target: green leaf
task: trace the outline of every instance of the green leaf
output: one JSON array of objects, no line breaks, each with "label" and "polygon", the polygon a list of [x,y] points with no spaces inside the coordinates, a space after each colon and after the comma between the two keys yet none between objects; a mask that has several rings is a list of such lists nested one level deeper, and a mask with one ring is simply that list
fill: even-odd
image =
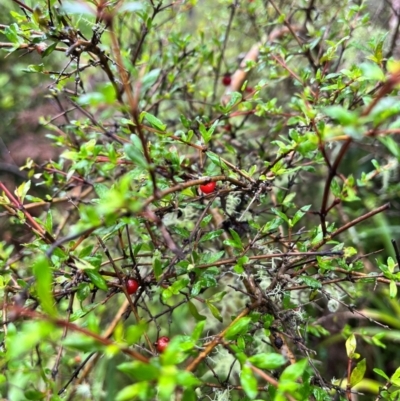
[{"label": "green leaf", "polygon": [[40,302],[41,306],[45,312],[52,316],[56,316],[56,312],[55,303],[52,291],[52,287],[53,277],[51,268],[49,264],[49,260],[44,256],[40,256],[35,262],[33,266],[33,273],[36,279],[36,292]]},{"label": "green leaf", "polygon": [[244,367],[243,365],[240,375],[240,381],[246,394],[250,399],[254,399],[257,396],[258,392],[257,385],[257,381],[250,367],[246,365]]},{"label": "green leaf", "polygon": [[[388,381],[389,381],[389,377],[385,374],[385,372],[380,369],[376,368],[374,368],[373,371],[377,374],[381,376],[387,380]],[[400,370],[400,368],[397,369]]]},{"label": "green leaf", "polygon": [[325,108],[324,110],[325,114],[334,119],[338,121],[341,125],[346,126],[353,125],[351,124],[356,124],[359,118],[359,113],[355,111],[351,111],[341,106],[336,105],[334,106],[330,106]]},{"label": "green leaf", "polygon": [[20,30],[17,24],[15,23],[14,23],[7,26],[5,27],[4,32],[4,33],[8,40],[17,45],[19,45],[21,42],[22,44],[22,39],[19,34],[20,32]]},{"label": "green leaf", "polygon": [[223,321],[223,318],[222,318],[220,313],[217,307],[211,303],[207,301],[206,300],[206,304],[214,317],[221,322]]},{"label": "green leaf", "polygon": [[52,233],[53,227],[53,219],[52,212],[50,209],[47,213],[46,220],[44,225],[45,229],[48,233]]},{"label": "green leaf", "polygon": [[157,398],[161,401],[169,401],[173,399],[172,396],[176,386],[177,376],[176,368],[173,366],[167,366],[165,370],[165,367],[159,376],[158,381],[158,396]]},{"label": "green leaf", "polygon": [[208,233],[201,237],[200,242],[204,242],[207,241],[212,240],[219,237],[219,236],[225,231],[221,229],[219,230],[212,231]]},{"label": "green leaf", "polygon": [[182,289],[186,288],[189,282],[189,278],[184,278],[174,282],[172,285],[162,291],[162,298],[164,302],[174,295],[177,295]]},{"label": "green leaf", "polygon": [[387,262],[387,266],[390,273],[393,273],[396,266],[396,264],[393,258],[392,257],[388,257]]},{"label": "green leaf", "polygon": [[48,56],[57,48],[58,42],[54,42],[54,43],[47,47],[45,49],[41,54],[41,58],[44,58]]},{"label": "green leaf", "polygon": [[46,321],[30,321],[28,322],[24,322],[18,331],[9,329],[5,344],[6,344],[6,354],[9,359],[14,359],[31,350],[38,344],[48,338],[55,330],[54,326],[50,323]]},{"label": "green leaf", "polygon": [[390,379],[393,380],[398,380],[400,377],[400,367],[398,368],[397,368],[395,372],[393,374]]},{"label": "green leaf", "polygon": [[303,276],[301,276],[300,279],[307,285],[311,288],[314,289],[318,289],[322,287],[322,285],[320,281],[311,277]]},{"label": "green leaf", "polygon": [[365,358],[358,362],[356,366],[351,373],[350,380],[350,386],[353,387],[357,384],[363,380],[366,370],[366,360]]},{"label": "green leaf", "polygon": [[367,62],[360,64],[360,67],[363,73],[364,77],[370,80],[375,81],[384,81],[385,79],[385,74],[381,68],[376,64]]},{"label": "green leaf", "polygon": [[198,323],[197,324],[191,336],[191,337],[194,341],[198,341],[200,338],[204,329],[205,323],[204,319],[203,321],[202,321]]},{"label": "green leaf", "polygon": [[196,320],[197,321],[202,321],[206,320],[206,317],[200,314],[197,309],[195,305],[190,301],[188,303],[188,307],[191,314]]},{"label": "green leaf", "polygon": [[[158,68],[151,71],[145,75],[142,79],[141,84],[141,88],[140,88],[142,93],[146,91],[152,87],[156,82],[159,77],[162,70]],[[119,6],[119,11],[130,4],[135,4],[139,6],[141,8],[143,8],[143,5],[139,3],[130,3],[124,2],[120,8]]]},{"label": "green leaf", "polygon": [[226,291],[221,291],[223,292],[218,292],[212,295],[207,301],[209,302],[216,303],[221,302],[224,297],[227,293]]},{"label": "green leaf", "polygon": [[72,333],[65,338],[62,342],[63,346],[76,350],[84,352],[91,352],[103,350],[105,346],[98,342],[93,338],[83,334],[79,333]]},{"label": "green leaf", "polygon": [[147,399],[147,395],[149,391],[150,383],[146,381],[136,383],[123,388],[121,391],[119,391],[116,397],[116,401],[130,401],[136,398],[137,397],[142,400]]},{"label": "green leaf", "polygon": [[153,269],[155,276],[157,280],[161,277],[162,273],[162,264],[160,259],[158,255],[156,256],[158,257],[154,257],[153,260]]},{"label": "green leaf", "polygon": [[15,191],[15,193],[21,202],[22,204],[24,201],[25,197],[29,190],[31,186],[31,181],[26,181],[28,182],[23,182]]},{"label": "green leaf", "polygon": [[218,125],[219,120],[216,120],[208,130],[207,129],[204,125],[204,124],[200,122],[199,125],[199,129],[201,134],[204,141],[204,143],[208,143],[212,138],[213,132],[214,134],[215,129]]},{"label": "green leaf", "polygon": [[397,285],[395,281],[391,280],[389,286],[389,294],[391,299],[396,298],[397,294]]},{"label": "green leaf", "polygon": [[304,206],[299,210],[296,212],[292,219],[292,226],[294,226],[306,213],[309,209],[310,209],[311,205],[307,205],[305,206]]},{"label": "green leaf", "polygon": [[354,334],[351,334],[346,341],[346,350],[347,356],[352,360],[356,349],[357,344],[356,343],[356,338]]},{"label": "green leaf", "polygon": [[236,245],[235,247],[242,249],[243,249],[243,245],[240,237],[235,230],[234,230],[230,228],[229,230],[233,240]]},{"label": "green leaf", "polygon": [[185,389],[183,394],[182,401],[196,401],[198,400],[197,395],[194,389],[190,388],[186,388],[188,389]]},{"label": "green leaf", "polygon": [[301,377],[306,368],[308,363],[307,360],[308,359],[304,359],[299,361],[294,364],[288,366],[282,373],[280,377],[280,381],[295,381],[300,377]]},{"label": "green leaf", "polygon": [[127,374],[137,381],[156,380],[159,376],[160,372],[159,368],[151,364],[145,363],[138,361],[134,361],[130,362],[126,362],[118,365],[118,369],[123,372]]},{"label": "green leaf", "polygon": [[103,277],[102,277],[98,271],[91,269],[87,269],[86,268],[85,273],[89,278],[94,285],[98,288],[105,291],[108,291],[108,288],[107,283]]},{"label": "green leaf", "polygon": [[282,355],[277,353],[262,353],[249,357],[248,361],[258,368],[271,370],[276,369],[283,365],[287,362],[286,358]]},{"label": "green leaf", "polygon": [[246,333],[249,325],[251,321],[251,317],[242,317],[231,326],[228,329],[224,336],[225,339],[229,340],[235,338],[237,335]]},{"label": "green leaf", "polygon": [[286,222],[288,223],[289,222],[289,218],[286,215],[286,214],[274,208],[271,208],[271,211],[274,213]]},{"label": "green leaf", "polygon": [[207,151],[207,156],[211,161],[214,164],[218,167],[223,169],[227,169],[227,168],[226,164],[222,161],[221,162],[221,158],[216,154],[210,151]]},{"label": "green leaf", "polygon": [[129,159],[134,162],[140,167],[145,168],[147,168],[148,164],[147,161],[144,156],[143,151],[143,147],[140,138],[136,135],[133,134],[130,136],[131,142],[130,144],[125,144],[124,146],[124,150],[128,158]]},{"label": "green leaf", "polygon": [[153,115],[145,111],[143,111],[140,115],[140,121],[142,121],[144,117],[148,123],[154,128],[155,128],[160,131],[165,131],[167,126],[166,125],[162,123],[163,122]]},{"label": "green leaf", "polygon": [[109,191],[109,188],[105,185],[101,183],[94,183],[93,186],[97,195],[98,195],[100,199],[105,199],[106,196]]},{"label": "green leaf", "polygon": [[222,110],[225,112],[223,113],[228,113],[242,98],[242,94],[238,92],[232,92],[231,95],[231,97],[229,101],[226,105],[227,106],[222,107]]},{"label": "green leaf", "polygon": [[140,321],[139,324],[133,325],[128,326],[125,333],[125,340],[128,345],[136,344],[140,339],[141,337],[146,331],[148,327],[146,323],[144,321]]},{"label": "green leaf", "polygon": [[196,378],[192,372],[183,371],[179,371],[177,375],[177,384],[183,387],[193,387],[197,386],[201,384],[201,382],[197,377]]}]

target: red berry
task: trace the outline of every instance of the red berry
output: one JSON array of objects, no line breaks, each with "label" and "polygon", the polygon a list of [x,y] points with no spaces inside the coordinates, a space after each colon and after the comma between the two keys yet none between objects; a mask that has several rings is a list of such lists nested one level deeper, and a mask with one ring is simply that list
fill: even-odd
[{"label": "red berry", "polygon": [[209,182],[209,183],[201,185],[200,186],[200,190],[205,194],[209,194],[213,192],[215,190],[216,186],[216,182]]},{"label": "red berry", "polygon": [[163,353],[166,348],[167,347],[170,340],[168,337],[164,336],[160,337],[156,343],[155,343],[157,351],[160,353]]},{"label": "red berry", "polygon": [[252,93],[254,90],[254,88],[250,87],[246,87],[245,91],[248,93]]},{"label": "red berry", "polygon": [[39,43],[35,45],[35,50],[36,48],[37,53],[41,55],[47,48],[48,47],[46,43],[42,42]]},{"label": "red berry", "polygon": [[222,79],[222,84],[225,86],[229,86],[231,83],[231,75],[228,73],[224,75]]},{"label": "red berry", "polygon": [[139,287],[139,284],[137,280],[133,279],[128,279],[126,283],[126,287],[128,294],[135,294]]}]

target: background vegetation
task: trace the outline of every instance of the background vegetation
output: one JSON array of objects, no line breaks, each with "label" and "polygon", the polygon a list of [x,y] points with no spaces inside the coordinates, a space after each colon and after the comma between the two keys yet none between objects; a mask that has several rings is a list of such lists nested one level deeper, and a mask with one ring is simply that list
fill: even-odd
[{"label": "background vegetation", "polygon": [[[398,400],[400,395],[399,365],[400,311],[397,289],[400,284],[398,241],[400,229],[399,176],[399,103],[400,64],[397,60],[400,6],[396,2],[239,0],[198,1],[9,0],[0,4],[1,93],[1,192],[0,295],[2,324],[0,331],[0,394],[7,400],[273,400]],[[165,350],[157,340],[165,336],[170,340]]]}]

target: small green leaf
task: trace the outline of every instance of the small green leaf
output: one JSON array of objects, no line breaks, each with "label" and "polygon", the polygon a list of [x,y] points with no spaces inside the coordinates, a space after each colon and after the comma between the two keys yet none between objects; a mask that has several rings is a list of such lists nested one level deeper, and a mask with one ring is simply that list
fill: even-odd
[{"label": "small green leaf", "polygon": [[322,287],[322,286],[321,282],[314,278],[305,276],[300,276],[301,280],[312,289],[318,289]]},{"label": "small green leaf", "polygon": [[395,281],[391,280],[389,286],[389,294],[391,299],[396,298],[397,294],[397,286]]},{"label": "small green leaf", "polygon": [[395,372],[393,374],[390,379],[393,380],[398,380],[400,377],[400,367],[398,368],[397,368]]},{"label": "small green leaf", "polygon": [[205,323],[204,319],[203,321],[197,323],[197,324],[191,336],[192,340],[197,341],[199,340],[201,336],[204,329]]},{"label": "small green leaf", "polygon": [[296,212],[292,219],[292,226],[294,226],[306,213],[309,209],[310,209],[311,205],[307,205],[305,206],[304,206],[299,210]]},{"label": "small green leaf", "polygon": [[289,218],[286,215],[286,214],[274,208],[271,208],[271,211],[274,213],[286,222],[288,223],[289,222]]},{"label": "small green leaf", "polygon": [[76,350],[87,352],[91,352],[98,351],[104,349],[104,345],[99,343],[93,338],[83,334],[79,333],[72,333],[65,338],[62,342],[63,346]]},{"label": "small green leaf", "polygon": [[366,359],[362,359],[362,360],[358,362],[356,366],[351,373],[350,380],[350,386],[353,387],[357,384],[363,380],[366,370]]},{"label": "small green leaf", "polygon": [[207,301],[206,300],[206,304],[214,317],[221,322],[223,321],[223,320],[219,311],[213,304]]},{"label": "small green leaf", "polygon": [[396,264],[393,258],[392,257],[388,257],[387,262],[387,266],[390,273],[393,273],[396,266]]},{"label": "small green leaf", "polygon": [[123,388],[116,396],[116,401],[130,401],[138,397],[143,400],[143,399],[147,399],[147,395],[149,391],[150,386],[150,382],[144,381],[142,382],[136,383]]},{"label": "small green leaf", "polygon": [[87,269],[86,268],[85,273],[89,278],[94,285],[98,288],[102,290],[107,291],[108,289],[107,283],[103,277],[102,277],[98,271],[91,269]]},{"label": "small green leaf", "polygon": [[[380,369],[376,368],[374,368],[373,371],[377,374],[381,376],[387,380],[388,381],[389,381],[389,377],[385,374],[385,372]],[[398,369],[399,371],[400,369],[400,368]]]},{"label": "small green leaf", "polygon": [[242,94],[238,92],[232,92],[231,95],[231,97],[229,101],[226,105],[227,106],[222,107],[224,113],[228,113],[242,98]]},{"label": "small green leaf", "polygon": [[211,161],[214,164],[218,167],[222,169],[227,169],[227,168],[226,164],[222,161],[221,162],[221,158],[216,154],[210,151],[208,151],[207,154],[208,157]]},{"label": "small green leaf", "polygon": [[28,182],[23,182],[14,192],[21,202],[22,204],[24,201],[25,197],[31,186],[31,181],[26,181]]},{"label": "small green leaf", "polygon": [[137,381],[155,380],[159,377],[160,371],[156,366],[138,361],[134,361],[130,362],[126,362],[118,365],[118,369],[123,372],[127,374]]},{"label": "small green leaf", "polygon": [[188,303],[188,307],[191,314],[197,321],[202,321],[206,320],[206,317],[200,314],[197,309],[195,305],[190,301]]},{"label": "small green leaf", "polygon": [[31,321],[23,323],[21,328],[17,331],[9,331],[6,340],[7,357],[11,359],[17,358],[21,355],[33,349],[38,344],[46,339],[53,333],[55,329],[53,325],[46,321]]},{"label": "small green leaf", "polygon": [[288,366],[282,373],[280,377],[280,381],[295,381],[300,377],[301,377],[307,366],[307,359],[304,359],[299,361],[294,364]]},{"label": "small green leaf", "polygon": [[55,302],[53,297],[52,288],[52,280],[53,282],[52,272],[51,268],[49,264],[49,260],[44,256],[40,256],[36,261],[33,266],[33,272],[35,276],[36,280],[36,290],[40,303],[42,307],[45,312],[52,316],[56,316]]},{"label": "small green leaf", "polygon": [[178,293],[187,286],[189,282],[189,280],[190,279],[184,278],[174,282],[172,285],[162,291],[162,298],[164,302],[174,295],[180,294]]},{"label": "small green leaf", "polygon": [[143,334],[147,329],[148,328],[147,324],[144,321],[140,321],[139,324],[133,325],[128,326],[125,333],[125,340],[129,345],[137,343]]},{"label": "small green leaf", "polygon": [[224,338],[228,340],[231,339],[235,338],[236,336],[240,334],[244,334],[246,332],[251,321],[251,317],[243,317],[237,321],[231,326],[228,329],[224,336]]},{"label": "small green leaf", "polygon": [[360,64],[360,67],[363,73],[364,77],[370,80],[375,81],[384,81],[385,79],[385,74],[381,68],[376,64],[367,62]]},{"label": "small green leaf", "polygon": [[44,225],[45,229],[48,233],[52,233],[53,227],[53,219],[52,212],[50,209],[47,213],[46,220]]},{"label": "small green leaf", "polygon": [[109,188],[105,185],[101,183],[94,183],[93,186],[97,195],[98,195],[100,199],[104,199],[107,194],[109,190]]},{"label": "small green leaf", "polygon": [[208,302],[217,303],[221,301],[227,293],[226,291],[221,291],[223,292],[218,292],[213,295],[209,298],[208,297]]},{"label": "small green leaf", "polygon": [[356,338],[354,334],[351,334],[346,341],[346,350],[347,356],[352,360],[356,349],[357,344],[356,343]]},{"label": "small green leaf", "polygon": [[166,125],[162,123],[163,122],[153,115],[145,111],[143,111],[140,116],[140,120],[141,122],[144,117],[154,129],[155,128],[160,131],[165,131],[166,129]]},{"label": "small green leaf", "polygon": [[244,367],[243,365],[240,375],[240,381],[246,394],[250,399],[254,399],[257,396],[258,392],[257,385],[257,381],[250,367],[246,365]]},{"label": "small green leaf", "polygon": [[157,280],[161,277],[162,271],[162,265],[161,261],[158,256],[153,258],[153,269],[155,276]]},{"label": "small green leaf", "polygon": [[341,125],[346,126],[354,124],[356,124],[358,119],[359,119],[359,115],[360,114],[355,111],[351,111],[347,109],[344,107],[337,105],[333,106],[329,106],[324,109],[325,114],[332,118],[333,118],[338,121]]},{"label": "small green leaf", "polygon": [[219,236],[225,231],[221,229],[219,230],[212,231],[208,233],[201,237],[200,242],[204,242],[207,241],[212,240],[219,237]]},{"label": "small green leaf", "polygon": [[234,230],[230,228],[229,230],[233,240],[235,243],[237,248],[243,249],[243,245],[240,237],[235,230]]},{"label": "small green leaf", "polygon": [[[151,71],[145,75],[142,79],[141,84],[141,88],[140,88],[142,93],[146,91],[152,87],[156,82],[159,77],[161,72],[161,71],[160,67]],[[141,9],[144,6],[137,2],[135,3],[129,3],[125,2],[120,8],[119,6],[119,11],[130,4],[139,6]],[[134,10],[129,10],[132,11]]]},{"label": "small green leaf", "polygon": [[262,353],[250,357],[248,360],[251,363],[255,366],[262,369],[267,369],[271,370],[279,368],[287,362],[286,358],[282,355],[277,353]]}]

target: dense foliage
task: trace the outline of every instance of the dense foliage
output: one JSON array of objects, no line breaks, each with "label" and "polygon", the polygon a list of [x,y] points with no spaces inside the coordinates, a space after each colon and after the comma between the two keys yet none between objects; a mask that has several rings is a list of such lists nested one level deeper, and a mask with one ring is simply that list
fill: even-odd
[{"label": "dense foliage", "polygon": [[378,16],[376,5],[351,0],[328,1],[226,0],[204,1],[8,0],[0,29],[4,70],[5,96],[0,104],[7,132],[18,133],[14,122],[28,104],[25,94],[33,95],[32,105],[52,104],[52,108],[38,107],[32,112],[57,150],[45,163],[39,157],[27,158],[17,170],[8,162],[0,165],[2,178],[6,170],[12,176],[0,181],[3,239],[0,245],[1,356],[0,393],[6,400],[262,400],[396,400],[400,394],[400,353],[395,344],[400,337],[398,290],[400,284],[399,255],[396,244],[400,232],[399,135],[399,103],[400,63],[395,60],[400,19],[390,31]]}]

